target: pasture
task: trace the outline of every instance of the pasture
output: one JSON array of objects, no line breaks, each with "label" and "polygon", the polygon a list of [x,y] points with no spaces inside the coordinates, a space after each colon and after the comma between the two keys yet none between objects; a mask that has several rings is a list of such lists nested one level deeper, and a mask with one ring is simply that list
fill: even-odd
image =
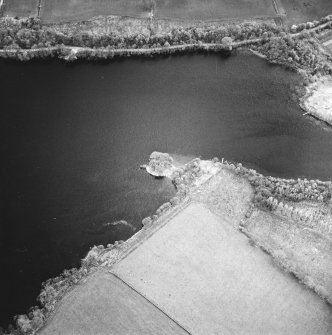
[{"label": "pasture", "polygon": [[253,334],[330,334],[332,330],[332,310],[324,301],[274,264],[269,256],[257,248],[250,246],[247,237],[235,230],[230,222],[213,214],[202,204],[193,203],[186,208],[114,266],[113,272],[137,291],[141,293],[173,319],[177,321],[191,334],[248,334],[248,329]]}]

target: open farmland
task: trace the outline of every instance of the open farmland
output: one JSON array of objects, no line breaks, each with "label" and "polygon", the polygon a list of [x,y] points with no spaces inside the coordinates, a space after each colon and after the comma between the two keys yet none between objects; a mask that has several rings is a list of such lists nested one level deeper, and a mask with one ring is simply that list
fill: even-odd
[{"label": "open farmland", "polygon": [[[205,19],[209,20],[220,19],[240,19],[260,17],[270,17],[276,15],[272,0],[211,0],[207,1],[195,0],[155,0],[155,17],[178,19]],[[42,17],[45,22],[61,22],[85,20],[97,15],[126,15],[140,17],[144,17],[148,16],[151,6],[151,0],[139,0],[137,1],[131,0],[45,0]]]},{"label": "open farmland", "polygon": [[23,0],[25,1],[19,0],[6,0],[5,3],[5,15],[14,16],[25,17],[32,16],[36,16],[37,14],[38,0]]},{"label": "open farmland", "polygon": [[281,11],[285,11],[287,19],[290,24],[299,23],[316,20],[328,15],[332,13],[332,0],[278,0]]},{"label": "open farmland", "polygon": [[185,331],[145,299],[117,278],[110,274],[102,271],[99,271],[88,278],[86,282],[82,284],[65,297],[60,306],[58,311],[50,321],[40,332],[40,334],[79,335],[126,334],[139,335],[141,334],[152,335],[158,334],[163,335],[182,335],[187,333]]},{"label": "open farmland", "polygon": [[246,237],[235,230],[229,222],[212,214],[204,205],[195,203],[190,205],[135,249],[112,269],[114,273],[136,290],[142,294],[185,328],[190,334],[248,334],[249,328],[251,334],[330,334],[332,330],[332,312],[328,305],[312,292],[274,265],[270,257],[257,248],[250,246]]}]

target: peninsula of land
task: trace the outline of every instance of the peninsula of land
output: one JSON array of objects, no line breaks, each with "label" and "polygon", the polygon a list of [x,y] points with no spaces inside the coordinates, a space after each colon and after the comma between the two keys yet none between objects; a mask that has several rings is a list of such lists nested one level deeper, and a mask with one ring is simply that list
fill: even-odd
[{"label": "peninsula of land", "polygon": [[[45,282],[39,298],[42,308],[34,308],[29,316],[18,316],[17,327],[24,334],[38,333],[43,334],[102,334],[111,329],[114,333],[151,334],[157,333],[174,334],[230,333],[245,334],[249,328],[258,334],[273,329],[280,334],[290,332],[294,334],[330,334],[332,325],[332,274],[330,265],[332,261],[332,206],[331,199],[332,183],[305,179],[290,180],[264,176],[255,171],[236,164],[215,158],[211,160],[195,159],[183,166],[177,166],[169,176],[177,189],[176,196],[162,206],[151,216],[143,220],[143,228],[128,240],[105,246],[95,246],[82,261],[82,268],[66,271],[60,276]],[[167,166],[172,161],[168,154],[154,152],[150,159],[150,165]]]}]

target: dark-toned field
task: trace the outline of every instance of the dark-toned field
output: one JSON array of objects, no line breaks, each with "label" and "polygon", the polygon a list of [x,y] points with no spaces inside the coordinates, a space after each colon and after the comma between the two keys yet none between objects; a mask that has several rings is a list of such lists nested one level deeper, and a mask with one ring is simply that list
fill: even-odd
[{"label": "dark-toned field", "polygon": [[17,16],[21,17],[36,16],[37,14],[38,0],[6,0],[5,3],[5,14],[11,16]]},{"label": "dark-toned field", "polygon": [[316,20],[328,15],[332,13],[332,0],[278,0],[279,2],[280,9],[285,11],[286,13],[287,20],[290,24],[295,23],[299,23]]},{"label": "dark-toned field", "polygon": [[214,0],[205,1],[197,0],[157,0],[156,13],[156,17],[184,18],[185,19],[216,19],[249,18],[267,16],[275,16],[276,13],[273,4],[272,0]]}]

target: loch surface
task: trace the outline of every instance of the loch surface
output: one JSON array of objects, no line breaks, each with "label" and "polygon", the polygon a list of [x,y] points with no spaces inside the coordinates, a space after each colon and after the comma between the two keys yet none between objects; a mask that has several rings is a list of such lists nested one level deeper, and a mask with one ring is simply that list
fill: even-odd
[{"label": "loch surface", "polygon": [[[0,60],[1,88],[0,116],[1,138],[1,192],[0,263],[2,275],[0,279],[0,326],[6,326],[14,315],[25,313],[28,307],[34,305],[42,282],[60,273],[63,269],[77,266],[91,246],[128,238],[141,227],[141,220],[152,213],[176,192],[169,180],[156,180],[138,168],[146,162],[151,152],[156,150],[178,155],[181,159],[193,157],[211,158],[216,156],[240,162],[265,174],[282,177],[332,179],[332,131],[313,120],[302,116],[302,111],[291,96],[298,79],[297,75],[280,67],[268,65],[265,61],[252,55],[239,54],[231,57],[216,55],[197,55],[162,57],[154,59],[130,59],[105,63],[87,63],[67,64],[56,61],[22,63]],[[127,225],[110,223],[122,219],[128,221]]]}]

